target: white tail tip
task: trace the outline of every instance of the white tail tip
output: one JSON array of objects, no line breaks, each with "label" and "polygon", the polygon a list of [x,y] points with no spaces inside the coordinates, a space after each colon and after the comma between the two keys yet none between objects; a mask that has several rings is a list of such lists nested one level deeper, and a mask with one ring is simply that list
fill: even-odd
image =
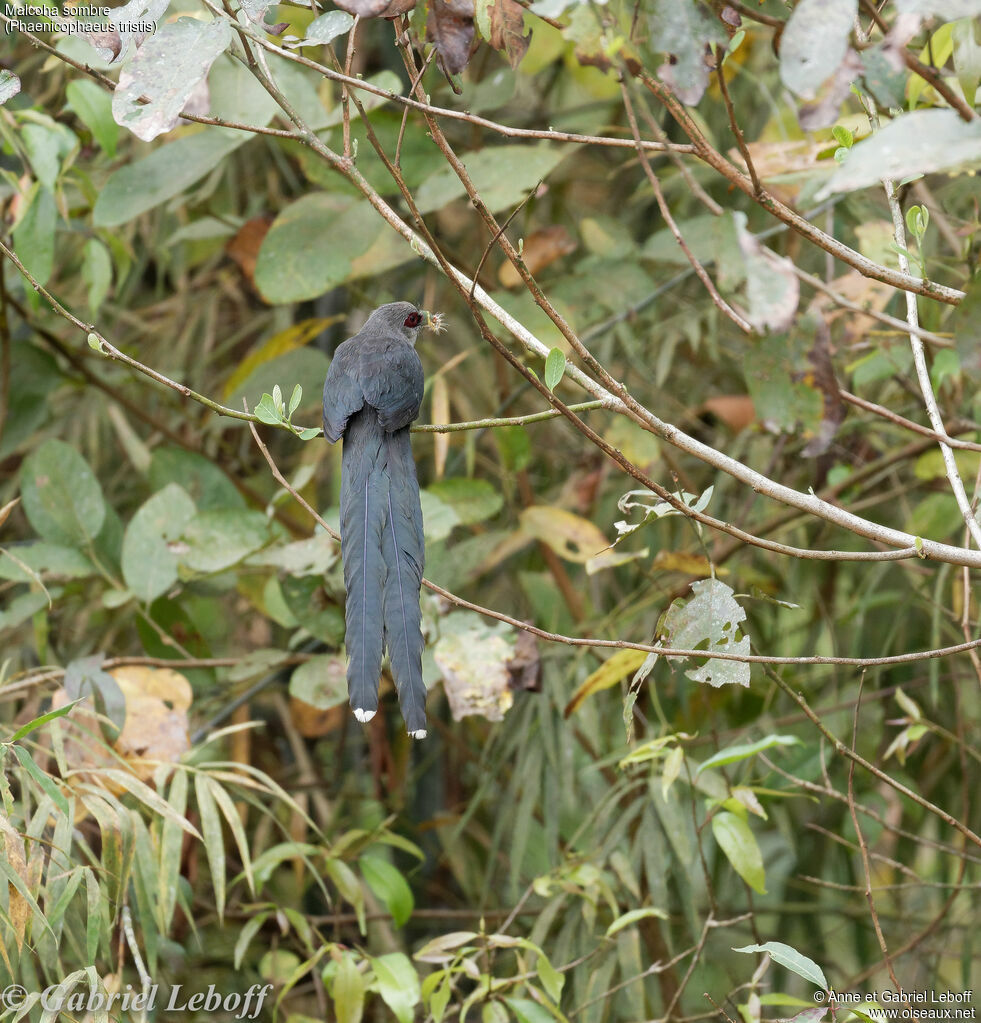
[{"label": "white tail tip", "polygon": [[408,732],[411,738],[419,740],[427,738],[427,730],[423,729]]},{"label": "white tail tip", "polygon": [[359,708],[354,708],[354,714],[357,720],[362,724],[367,723],[375,716],[376,711],[372,710],[367,710]]}]

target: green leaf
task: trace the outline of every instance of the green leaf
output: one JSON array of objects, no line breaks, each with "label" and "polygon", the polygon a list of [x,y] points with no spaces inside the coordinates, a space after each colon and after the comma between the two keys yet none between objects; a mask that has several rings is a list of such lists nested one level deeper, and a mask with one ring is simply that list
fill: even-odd
[{"label": "green leaf", "polygon": [[561,380],[564,374],[566,367],[566,357],[564,353],[561,349],[554,347],[549,352],[545,363],[544,380],[546,385],[549,389],[554,391]]},{"label": "green leaf", "polygon": [[550,961],[543,952],[539,952],[536,964],[536,972],[547,994],[556,1002],[560,1000],[565,978],[563,974],[554,968]]},{"label": "green leaf", "polygon": [[48,124],[28,123],[21,127],[21,137],[29,158],[34,175],[44,188],[53,192],[61,166],[60,157],[62,141],[58,131]]},{"label": "green leaf", "polygon": [[241,929],[235,944],[233,963],[235,971],[241,969],[247,947],[271,914],[269,911],[259,913],[247,921]]},{"label": "green leaf", "polygon": [[18,582],[35,581],[35,575],[48,575],[65,578],[83,578],[96,573],[96,568],[88,558],[76,548],[44,541],[37,541],[0,554],[0,578]]},{"label": "green leaf", "polygon": [[248,133],[226,128],[210,128],[206,131],[181,138],[153,150],[148,156],[124,166],[112,173],[99,193],[93,212],[93,224],[97,227],[114,227],[127,223],[143,213],[183,192],[215,168],[229,154],[250,139]]},{"label": "green leaf", "polygon": [[290,400],[288,408],[288,418],[291,418],[296,409],[299,405],[302,399],[302,387],[298,382],[294,387]]},{"label": "green leaf", "polygon": [[188,494],[175,483],[171,483],[148,499],[135,513],[124,533],[121,562],[123,576],[127,586],[139,599],[148,604],[165,593],[177,582],[179,556],[172,547],[196,513],[195,505]]},{"label": "green leaf", "polygon": [[792,947],[780,942],[771,941],[763,944],[755,944],[732,949],[733,951],[745,953],[766,952],[775,962],[825,991],[830,989],[822,969],[814,961],[803,955]]},{"label": "green leaf", "polygon": [[374,855],[363,855],[359,860],[361,871],[369,887],[387,908],[391,915],[396,926],[401,927],[410,919],[414,906],[414,899],[411,890],[402,873],[388,861]]},{"label": "green leaf", "polygon": [[0,106],[19,93],[21,89],[21,82],[18,76],[7,69],[0,70]]},{"label": "green leaf", "polygon": [[69,713],[81,700],[77,699],[56,709],[43,714],[20,727],[6,742],[15,743],[52,720],[62,717]]},{"label": "green leaf", "polygon": [[741,818],[731,812],[721,812],[712,817],[712,829],[715,839],[735,870],[752,889],[761,894],[766,894],[764,869],[760,849],[748,824]]},{"label": "green leaf", "polygon": [[503,495],[487,480],[455,477],[438,481],[427,488],[427,492],[451,508],[457,518],[455,524],[474,525],[494,517],[503,507]]},{"label": "green leaf", "polygon": [[317,348],[301,347],[277,356],[257,366],[244,381],[236,386],[228,401],[230,407],[241,408],[243,397],[251,407],[261,402],[261,395],[268,394],[268,400],[265,404],[269,416],[276,415],[275,419],[263,420],[275,423],[282,422],[282,413],[277,409],[273,396],[274,387],[279,386],[281,391],[292,391],[298,383],[306,393],[317,393],[322,389],[329,362],[327,356]]},{"label": "green leaf", "polygon": [[71,812],[66,798],[54,781],[37,766],[28,750],[19,745],[14,745],[12,749],[19,762],[34,780],[66,816]]},{"label": "green leaf", "polygon": [[503,1000],[513,1012],[519,1023],[553,1023],[555,1016],[543,1005],[529,998],[505,997]]},{"label": "green leaf", "polygon": [[66,95],[69,103],[76,114],[89,130],[95,140],[108,157],[115,158],[119,132],[119,128],[112,116],[112,94],[92,81],[82,78],[70,80],[66,87]]},{"label": "green leaf", "polygon": [[354,23],[354,18],[345,11],[332,10],[314,19],[307,28],[305,34],[305,43],[327,44],[349,31]]},{"label": "green leaf", "polygon": [[211,877],[216,909],[220,921],[223,917],[225,902],[226,869],[224,843],[221,822],[212,790],[216,783],[205,774],[197,773],[194,780],[198,807],[201,818],[201,829]]},{"label": "green leaf", "polygon": [[324,710],[347,703],[348,696],[345,665],[338,655],[317,655],[294,670],[290,679],[289,688],[290,695],[319,710]]},{"label": "green leaf", "polygon": [[271,425],[278,425],[282,423],[282,417],[274,402],[273,396],[264,392],[259,402],[252,411],[261,422]]},{"label": "green leaf", "polygon": [[[492,212],[515,205],[556,167],[568,151],[565,147],[512,144],[499,146],[487,146],[478,151],[461,155],[476,189],[487,208]],[[432,212],[465,195],[465,188],[451,167],[443,167],[423,182],[416,194],[416,201],[421,213]]]},{"label": "green leaf", "polygon": [[714,768],[745,759],[765,750],[778,746],[787,746],[800,744],[801,740],[794,736],[788,735],[771,735],[752,743],[735,745],[722,749],[700,765],[696,771],[696,775],[707,768]]},{"label": "green leaf", "polygon": [[183,539],[188,548],[180,555],[180,562],[190,570],[202,573],[216,573],[231,567],[266,544],[269,538],[268,523],[264,514],[258,511],[242,509],[217,509],[199,512],[184,528]]},{"label": "green leaf", "polygon": [[383,956],[372,957],[371,962],[378,992],[400,1023],[412,1023],[415,1005],[420,1001],[420,984],[418,975],[410,960],[403,953],[391,953]]},{"label": "green leaf", "polygon": [[981,117],[965,123],[955,110],[935,108],[917,110],[898,116],[869,137],[855,144],[845,161],[816,196],[819,201],[835,193],[851,191],[877,184],[883,179],[897,180],[920,174],[946,170],[962,165],[968,165],[981,159]]},{"label": "green leaf", "polygon": [[53,270],[57,219],[57,211],[52,193],[38,183],[32,190],[28,206],[13,232],[13,248],[25,267],[42,286],[47,283]]},{"label": "green leaf", "polygon": [[154,491],[161,490],[169,483],[177,483],[188,493],[199,510],[245,507],[244,499],[227,475],[215,464],[201,454],[175,447],[161,446],[153,451],[149,473],[149,484]]},{"label": "green leaf", "polygon": [[90,312],[95,317],[108,293],[112,280],[112,265],[110,255],[106,247],[99,241],[93,238],[88,241],[83,249],[82,279],[88,289],[87,299]]},{"label": "green leaf", "polygon": [[[275,303],[286,303],[312,299],[344,282],[352,275],[354,261],[368,250],[383,231],[392,231],[365,199],[358,201],[334,193],[314,192],[289,205],[278,216],[262,242],[255,270],[256,285],[266,300]],[[405,256],[410,259],[413,254],[406,243]]]},{"label": "green leaf", "polygon": [[100,486],[87,462],[74,448],[60,440],[48,439],[26,459],[21,470],[21,489],[25,514],[35,530],[45,539],[78,547],[85,547],[100,533],[106,512]]},{"label": "green leaf", "polygon": [[362,1017],[366,990],[365,979],[358,969],[351,954],[347,953],[342,955],[334,976],[333,987],[333,996],[337,1023],[359,1023]]},{"label": "green leaf", "polygon": [[705,6],[692,0],[656,0],[649,22],[649,30],[652,48],[671,57],[658,70],[658,75],[664,80],[683,103],[694,105],[700,100],[708,83],[708,69],[705,58],[706,53],[711,52],[713,44],[726,44],[728,40],[720,24]]},{"label": "green leaf", "polygon": [[357,916],[360,931],[364,935],[366,926],[364,906],[364,894],[361,886],[356,876],[348,865],[341,860],[330,856],[326,861],[324,869],[334,883],[342,897],[353,907]]},{"label": "green leaf", "polygon": [[843,125],[836,125],[832,127],[832,134],[841,147],[848,149],[854,144],[854,138],[853,134],[848,128]]},{"label": "green leaf", "polygon": [[653,907],[646,907],[626,912],[611,923],[604,934],[608,938],[613,936],[622,930],[633,925],[643,919],[654,917],[661,919],[669,919],[668,914],[661,910]]},{"label": "green leaf", "polygon": [[16,628],[43,608],[50,602],[47,594],[40,590],[34,590],[30,592],[20,594],[8,602],[6,607],[0,611],[0,632]]}]

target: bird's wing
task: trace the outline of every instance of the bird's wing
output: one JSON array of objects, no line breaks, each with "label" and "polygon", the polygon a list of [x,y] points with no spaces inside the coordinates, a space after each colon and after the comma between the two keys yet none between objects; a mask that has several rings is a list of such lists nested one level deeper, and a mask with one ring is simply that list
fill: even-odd
[{"label": "bird's wing", "polygon": [[421,361],[415,349],[407,342],[399,338],[381,337],[364,342],[359,351],[359,379],[365,401],[378,412],[379,421],[386,431],[391,432],[404,428],[418,416],[424,392],[424,374]]},{"label": "bird's wing", "polygon": [[357,336],[342,343],[336,350],[325,380],[323,395],[323,428],[327,440],[334,444],[343,435],[350,417],[364,406],[365,395],[359,381]]}]

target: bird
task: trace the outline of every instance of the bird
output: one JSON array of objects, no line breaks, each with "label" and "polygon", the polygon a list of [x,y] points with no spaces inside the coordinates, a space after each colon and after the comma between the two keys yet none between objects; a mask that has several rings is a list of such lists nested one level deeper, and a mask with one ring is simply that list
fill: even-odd
[{"label": "bird", "polygon": [[323,391],[323,426],[325,438],[332,444],[343,438],[340,507],[341,552],[346,593],[345,640],[350,703],[358,722],[367,723],[376,713],[383,650],[387,648],[405,727],[413,739],[427,737],[426,693],[421,664],[424,642],[421,629],[420,593],[424,563],[424,532],[418,484],[408,429],[419,413],[424,391],[424,371],[414,343],[423,327],[442,330],[443,315],[422,310],[407,301],[384,304],[373,311],[359,332],[338,346],[328,370]]}]

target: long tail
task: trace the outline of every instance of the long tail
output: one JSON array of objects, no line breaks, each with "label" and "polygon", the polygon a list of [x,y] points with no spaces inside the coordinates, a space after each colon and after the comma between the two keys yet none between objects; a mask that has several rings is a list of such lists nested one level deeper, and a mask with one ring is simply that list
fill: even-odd
[{"label": "long tail", "polygon": [[426,689],[422,676],[421,662],[424,643],[421,630],[420,592],[424,562],[424,536],[419,491],[408,428],[386,435],[389,482],[387,520],[382,539],[382,550],[387,567],[383,591],[384,632],[403,717],[408,731],[414,738],[424,738],[426,734]]},{"label": "long tail", "polygon": [[383,593],[387,568],[382,553],[383,538],[388,517],[388,476],[385,470],[386,437],[373,410],[365,409],[350,419],[344,437],[340,507],[341,546],[346,594],[346,643],[348,658],[347,676],[351,706],[360,721],[369,721],[377,710],[379,682],[383,649]]}]

